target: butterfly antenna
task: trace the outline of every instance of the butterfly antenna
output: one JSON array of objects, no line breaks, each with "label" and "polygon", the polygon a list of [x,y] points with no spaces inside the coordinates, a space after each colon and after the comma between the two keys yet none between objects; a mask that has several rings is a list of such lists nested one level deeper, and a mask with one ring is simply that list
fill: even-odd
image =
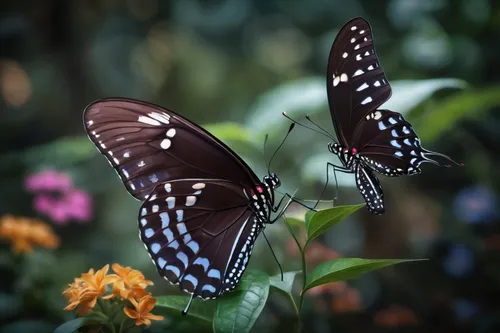
[{"label": "butterfly antenna", "polygon": [[186,307],[181,313],[183,316],[187,315],[188,312],[191,305],[192,301],[194,297],[194,292],[193,295],[192,293],[189,301]]},{"label": "butterfly antenna", "polygon": [[[266,133],[263,146],[264,161],[268,160],[266,158],[267,153],[266,155],[266,144],[268,140],[269,135]],[[268,174],[270,173],[269,170],[269,165],[271,164],[268,164]]]},{"label": "butterfly antenna", "polygon": [[279,149],[282,147],[290,133],[293,129],[295,125],[295,123],[292,123],[289,128],[287,133],[282,141],[273,154],[270,159],[268,165],[268,174],[270,170],[271,163]]},{"label": "butterfly antenna", "polygon": [[309,115],[306,115],[306,119],[311,123],[317,128],[323,132],[327,135],[331,136],[330,135],[330,133],[326,130],[313,121],[312,120]]},{"label": "butterfly antenna", "polygon": [[[464,166],[464,163],[459,163],[454,160],[449,156],[441,153],[436,152],[423,149],[425,152],[425,154],[433,156],[438,156],[443,158],[460,167]],[[443,166],[441,163],[436,162],[436,165]],[[444,165],[446,167],[451,167],[451,165]]]},{"label": "butterfly antenna", "polygon": [[275,260],[279,267],[281,275],[281,281],[283,281],[283,271],[282,267],[275,254],[270,243],[267,238],[263,230],[263,232],[262,232],[267,243]]},{"label": "butterfly antenna", "polygon": [[284,112],[283,111],[283,116],[293,122],[293,123],[318,133],[328,137],[330,139],[336,141],[334,137],[332,136],[327,132],[326,133],[321,131],[319,131],[316,129],[303,124],[293,119]]}]

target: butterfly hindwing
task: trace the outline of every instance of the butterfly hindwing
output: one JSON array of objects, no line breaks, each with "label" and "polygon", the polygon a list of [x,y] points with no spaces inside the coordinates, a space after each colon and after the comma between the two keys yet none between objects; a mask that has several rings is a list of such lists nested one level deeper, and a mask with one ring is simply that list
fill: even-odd
[{"label": "butterfly hindwing", "polygon": [[356,18],[345,24],[338,34],[333,44],[329,58],[327,74],[327,88],[330,111],[340,143],[344,146],[352,146],[352,136],[358,124],[368,113],[377,108],[390,98],[392,91],[384,72],[381,67],[374,47],[371,27],[364,18]]},{"label": "butterfly hindwing", "polygon": [[240,179],[242,182],[252,184],[258,181],[257,177],[245,163],[225,145],[206,131],[173,112],[158,106],[144,102],[120,98],[111,98],[98,101],[88,106],[84,112],[85,127],[90,138],[118,173],[128,191],[137,199],[144,200],[157,185],[167,180],[182,178],[201,178]]},{"label": "butterfly hindwing", "polygon": [[366,117],[361,123],[355,135],[359,144],[358,152],[362,161],[376,171],[387,176],[395,176],[416,174],[421,173],[420,164],[426,162],[437,164],[434,160],[430,159],[426,155],[429,151],[422,148],[420,140],[409,122],[407,122],[401,114],[387,110],[377,110],[366,116]]},{"label": "butterfly hindwing", "polygon": [[368,209],[371,213],[378,214],[383,214],[385,210],[383,197],[384,195],[378,179],[371,170],[361,164],[357,164],[355,168],[355,172],[356,182],[358,189],[365,200]]},{"label": "butterfly hindwing", "polygon": [[172,283],[180,284],[181,289],[203,298],[214,298],[234,288],[243,274],[252,251],[254,242],[263,225],[258,220],[248,204],[248,190],[235,183],[222,180],[198,179],[172,180],[156,187],[149,198],[144,202],[140,210],[139,220],[140,236],[160,274]]}]

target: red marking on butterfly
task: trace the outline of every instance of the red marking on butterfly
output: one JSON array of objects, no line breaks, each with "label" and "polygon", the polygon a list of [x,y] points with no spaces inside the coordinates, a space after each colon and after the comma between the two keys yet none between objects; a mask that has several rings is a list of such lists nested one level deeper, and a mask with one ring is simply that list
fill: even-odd
[{"label": "red marking on butterfly", "polygon": [[352,152],[353,155],[356,155],[357,153],[357,149],[356,148],[352,148],[351,152]]},{"label": "red marking on butterfly", "polygon": [[344,148],[344,153],[347,153],[348,152],[348,148]]},{"label": "red marking on butterfly", "polygon": [[256,186],[256,189],[259,193],[263,193],[264,191],[261,186]]}]

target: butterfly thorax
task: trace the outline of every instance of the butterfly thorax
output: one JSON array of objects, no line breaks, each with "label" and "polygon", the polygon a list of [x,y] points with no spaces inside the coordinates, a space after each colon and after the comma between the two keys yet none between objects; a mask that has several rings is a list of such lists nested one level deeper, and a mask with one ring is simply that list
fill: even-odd
[{"label": "butterfly thorax", "polygon": [[335,142],[336,143],[329,143],[328,146],[329,151],[338,156],[341,162],[346,168],[353,169],[355,165],[354,161],[355,162],[358,161],[359,157],[359,152],[358,154],[357,148],[353,147],[352,148],[346,147],[340,144]]},{"label": "butterfly thorax", "polygon": [[250,191],[250,205],[254,211],[259,221],[263,224],[268,223],[271,217],[271,208],[274,207],[275,196],[274,195],[274,190],[280,186],[280,181],[275,173],[271,173],[263,178],[263,182],[257,185],[252,189]]}]

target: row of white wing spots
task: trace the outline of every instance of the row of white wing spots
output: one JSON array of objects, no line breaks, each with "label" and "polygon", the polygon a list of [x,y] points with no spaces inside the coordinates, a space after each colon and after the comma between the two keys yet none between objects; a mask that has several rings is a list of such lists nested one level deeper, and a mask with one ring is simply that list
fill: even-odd
[{"label": "row of white wing spots", "polygon": [[[372,182],[371,178],[369,176],[364,168],[361,168],[361,170],[369,183],[370,183],[369,192],[370,195],[376,194],[375,195],[375,199],[373,199],[373,203],[370,196],[367,196],[366,197],[369,206],[370,206],[377,209],[382,209],[383,207],[383,201],[382,199],[376,190],[376,188]],[[359,177],[358,178],[358,184],[359,188],[362,192],[362,194],[364,194],[366,190],[364,189]]]},{"label": "row of white wing spots", "polygon": [[[228,256],[226,267],[223,275],[225,278],[225,282],[227,283],[231,283],[231,286],[226,288],[225,291],[228,291],[232,289],[236,286],[235,280],[233,277],[235,272],[234,268],[229,274],[230,274],[230,278],[228,278],[228,268],[232,258],[237,245],[240,239],[241,235],[247,224],[250,217],[248,217],[243,224],[238,233],[234,241],[229,257]],[[241,254],[245,251],[246,251],[248,245],[248,240],[247,240],[240,253]],[[239,263],[235,265],[235,267],[239,264],[240,259],[242,258],[238,257],[237,261]],[[255,229],[255,223],[252,229],[252,233]],[[224,293],[222,289],[219,293],[220,294]],[[248,261],[248,257],[247,256],[246,261]],[[253,247],[253,243],[251,246]]]},{"label": "row of white wing spots", "polygon": [[[182,242],[196,255],[199,250],[199,244],[194,240],[189,232],[188,232],[185,224],[181,222],[183,218],[183,210],[177,210],[176,213],[178,222],[177,227],[179,235],[183,235]],[[220,271],[216,269],[212,269],[208,270],[211,264],[208,258],[202,257],[197,257],[193,264],[194,265],[201,265],[208,277],[221,279]],[[201,194],[202,190],[206,187],[206,183],[197,183],[191,186],[195,195]],[[182,277],[182,280],[188,280],[193,286],[193,290],[198,287],[198,279],[189,274]],[[176,257],[182,261],[186,270],[188,263],[188,259],[184,252],[179,252]],[[216,287],[210,284],[206,284],[201,287],[201,291],[208,291],[211,293],[216,293]],[[186,196],[186,206],[193,206],[196,202],[196,196]],[[213,298],[215,297],[207,297],[204,299]],[[197,295],[201,298],[204,298],[200,295]],[[184,291],[188,292],[190,291],[186,290]]]},{"label": "row of white wing spots", "polygon": [[163,112],[153,112],[148,114],[148,116],[144,116],[142,115],[138,117],[138,121],[149,125],[156,126],[160,126],[162,122],[164,124],[169,124],[170,122],[170,115],[167,114]]}]

